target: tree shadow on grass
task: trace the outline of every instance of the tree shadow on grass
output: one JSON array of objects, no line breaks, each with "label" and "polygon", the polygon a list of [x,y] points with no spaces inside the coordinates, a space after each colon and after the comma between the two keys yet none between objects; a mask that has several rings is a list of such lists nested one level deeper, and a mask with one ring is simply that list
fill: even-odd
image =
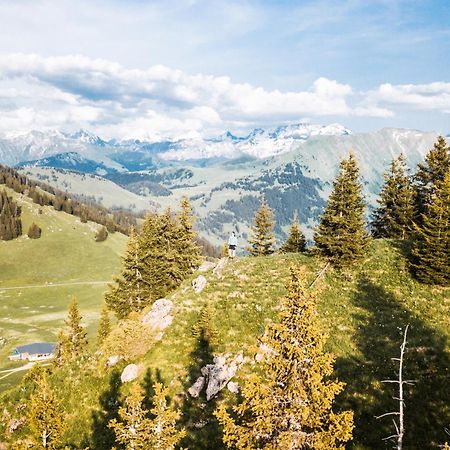
[{"label": "tree shadow on grass", "polygon": [[392,411],[398,410],[398,401],[391,399],[397,396],[397,384],[380,382],[389,379],[396,379],[398,372],[398,363],[390,359],[399,357],[404,328],[409,322],[408,343],[404,361],[404,379],[417,380],[413,386],[407,386],[405,393],[405,428],[404,449],[431,449],[443,444],[448,436],[444,431],[450,424],[450,356],[446,349],[446,337],[440,335],[428,325],[405,309],[395,296],[367,278],[361,277],[358,283],[358,288],[353,300],[355,306],[361,308],[361,313],[355,317],[356,322],[361,324],[355,339],[360,355],[351,359],[338,359],[336,363],[337,375],[348,384],[339,400],[339,408],[351,407],[355,414],[354,442],[367,448],[375,449],[392,448],[392,443],[381,439],[396,433],[391,417],[385,417],[378,420],[374,417]]},{"label": "tree shadow on grass", "polygon": [[[155,417],[150,411],[154,408],[154,403],[153,398],[155,394],[154,386],[156,382],[164,385],[160,369],[153,370],[149,367],[146,372],[143,380],[142,387],[144,391],[144,399],[142,404],[144,409],[148,411],[148,417],[153,419]],[[166,398],[169,405],[171,399]]]},{"label": "tree shadow on grass", "polygon": [[192,397],[187,391],[196,381],[202,375],[201,368],[213,362],[213,355],[209,339],[205,334],[205,330],[201,329],[195,348],[190,356],[191,362],[188,372],[188,376],[184,388],[184,397],[182,407],[182,417],[180,421],[180,425],[186,428],[187,434],[180,444],[180,448],[186,448],[200,450],[218,450],[225,449],[222,439],[223,432],[221,427],[213,413],[217,406],[218,396],[206,401],[206,385],[202,390],[197,398]]},{"label": "tree shadow on grass", "polygon": [[92,415],[92,426],[90,444],[90,448],[97,450],[109,450],[114,447],[118,449],[121,447],[115,444],[115,435],[113,430],[107,426],[111,419],[119,419],[118,411],[121,406],[120,392],[121,382],[120,376],[121,372],[117,368],[110,373],[108,388],[100,395],[99,399],[100,409],[93,412]]}]

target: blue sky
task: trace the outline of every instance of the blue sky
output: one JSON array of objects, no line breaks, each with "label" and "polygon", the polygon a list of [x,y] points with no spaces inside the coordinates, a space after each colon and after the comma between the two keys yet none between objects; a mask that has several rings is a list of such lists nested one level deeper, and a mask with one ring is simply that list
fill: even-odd
[{"label": "blue sky", "polygon": [[137,137],[153,139],[218,134],[228,129],[241,134],[255,126],[270,126],[303,120],[318,123],[338,122],[357,132],[391,126],[450,132],[450,1],[353,0],[345,1],[210,1],[192,0],[167,1],[0,0],[0,96],[1,132],[25,132],[31,129],[74,129],[82,126],[109,137]]}]

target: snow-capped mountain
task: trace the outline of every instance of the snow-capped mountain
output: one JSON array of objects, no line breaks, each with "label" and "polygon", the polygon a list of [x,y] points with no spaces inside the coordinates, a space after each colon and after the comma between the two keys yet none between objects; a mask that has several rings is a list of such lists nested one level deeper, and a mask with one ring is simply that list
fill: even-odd
[{"label": "snow-capped mountain", "polygon": [[248,136],[239,138],[228,132],[219,138],[206,140],[198,139],[184,140],[173,143],[172,149],[159,155],[164,159],[169,160],[193,160],[215,158],[224,158],[231,159],[246,155],[260,159],[278,155],[292,151],[303,142],[314,136],[339,136],[348,135],[352,132],[339,124],[334,124],[325,126],[300,123],[301,124],[279,126],[273,129],[266,130],[259,128],[253,130]]},{"label": "snow-capped mountain", "polygon": [[175,141],[147,142],[136,140],[104,140],[98,136],[85,130],[80,130],[74,133],[65,133],[58,131],[32,131],[26,134],[0,139],[0,162],[13,165],[27,161],[34,161],[63,153],[77,153],[85,158],[103,163],[117,170],[122,170],[116,165],[124,163],[126,169],[126,161],[122,161],[121,155],[134,153],[132,160],[138,155],[143,159],[149,160],[157,154],[158,160],[167,161],[199,160],[220,158],[227,159],[234,159],[245,155],[260,159],[278,155],[289,152],[301,143],[312,137],[330,135],[343,136],[351,133],[348,129],[338,124],[324,126],[301,123],[302,124],[280,126],[270,130],[256,129],[244,137],[238,137],[229,132],[212,139],[186,139]]},{"label": "snow-capped mountain", "polygon": [[[403,152],[412,171],[436,141],[437,134],[403,129],[385,129],[368,133],[353,133],[338,124],[325,126],[298,124],[277,127],[269,130],[256,129],[243,138],[227,133],[212,139],[191,139],[156,142],[104,140],[84,130],[71,134],[57,132],[47,133],[33,132],[23,136],[0,140],[0,163],[19,164],[38,178],[41,172],[44,179],[58,187],[71,186],[72,193],[95,197],[101,188],[95,189],[96,177],[89,183],[79,182],[75,171],[100,175],[124,189],[146,200],[145,204],[156,203],[174,208],[183,195],[189,197],[199,219],[198,224],[201,232],[217,244],[232,228],[245,236],[262,193],[275,211],[278,225],[277,232],[281,235],[295,211],[303,224],[311,230],[324,205],[340,162],[352,150],[359,161],[366,199],[370,207],[375,205],[383,174],[392,158]],[[121,194],[116,206],[138,208],[138,203]],[[45,167],[56,168],[49,181]]]}]

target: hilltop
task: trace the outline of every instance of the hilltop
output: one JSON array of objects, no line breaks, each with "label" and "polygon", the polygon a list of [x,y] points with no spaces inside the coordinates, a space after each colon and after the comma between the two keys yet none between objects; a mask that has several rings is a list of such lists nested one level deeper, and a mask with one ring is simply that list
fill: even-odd
[{"label": "hilltop", "polygon": [[[17,239],[10,241],[0,241],[0,287],[1,315],[0,322],[1,336],[6,339],[6,343],[0,350],[0,370],[18,366],[9,362],[7,358],[13,348],[27,343],[43,341],[55,342],[59,328],[63,325],[68,303],[73,294],[77,297],[82,308],[89,335],[95,332],[100,308],[107,283],[120,268],[120,257],[125,247],[126,237],[118,232],[109,235],[107,240],[99,243],[94,241],[94,236],[100,225],[92,222],[82,223],[78,217],[56,210],[51,207],[37,205],[29,198],[6,189],[22,208],[22,221],[24,234]],[[4,374],[0,374],[0,390],[17,383],[24,372],[3,378]],[[42,238],[33,240],[28,238],[26,233],[32,221],[36,223],[42,228]]]},{"label": "hilltop", "polygon": [[[350,449],[391,448],[381,440],[393,432],[390,418],[375,420],[375,416],[392,410],[395,406],[393,387],[380,381],[395,377],[396,367],[391,358],[398,356],[404,327],[410,324],[405,371],[406,377],[417,381],[406,393],[406,448],[433,448],[446,440],[445,428],[450,420],[449,387],[450,349],[450,292],[448,288],[430,287],[419,284],[410,276],[404,255],[407,250],[402,242],[378,240],[373,242],[368,256],[354,272],[340,273],[330,269],[317,284],[319,317],[328,337],[327,348],[336,355],[336,375],[347,384],[344,393],[339,396],[338,407],[354,409],[356,425],[354,442]],[[252,366],[252,355],[266,324],[274,319],[280,297],[284,294],[289,265],[296,264],[307,266],[310,281],[324,265],[318,257],[292,254],[253,258],[249,257],[228,261],[220,273],[206,272],[207,286],[197,295],[190,284],[200,273],[195,273],[167,298],[173,302],[173,323],[165,330],[162,340],[147,341],[140,335],[137,344],[146,345],[141,356],[135,356],[108,370],[104,367],[105,358],[115,353],[105,348],[101,350],[100,365],[90,362],[81,371],[68,366],[54,376],[55,388],[69,414],[68,441],[76,445],[89,443],[93,432],[105,432],[105,420],[114,415],[114,404],[127,387],[120,388],[120,373],[127,363],[141,364],[140,380],[148,386],[151,379],[160,378],[170,387],[174,401],[182,404],[192,376],[200,374],[198,344],[193,329],[205,307],[210,304],[214,327],[218,331],[208,357],[228,353],[233,357],[241,351],[249,358],[234,379],[240,383]],[[69,378],[72,386],[70,393],[65,389]],[[148,313],[147,308],[137,321]],[[80,312],[86,315],[83,305]]]}]

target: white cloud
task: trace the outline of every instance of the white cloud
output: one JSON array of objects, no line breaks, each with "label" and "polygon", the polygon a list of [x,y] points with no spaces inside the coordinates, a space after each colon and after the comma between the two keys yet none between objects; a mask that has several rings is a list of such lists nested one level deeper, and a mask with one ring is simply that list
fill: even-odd
[{"label": "white cloud", "polygon": [[291,91],[269,90],[246,83],[235,83],[227,76],[192,75],[160,65],[144,69],[128,69],[114,62],[77,55],[54,57],[44,57],[34,54],[0,55],[0,130],[13,132],[53,128],[65,129],[88,128],[110,137],[133,137],[149,139],[191,137],[214,134],[230,129],[247,129],[259,124],[273,125],[296,120],[306,116],[317,121],[325,121],[329,118],[370,117],[381,118],[392,117],[400,107],[412,107],[420,109],[435,109],[443,112],[450,109],[450,83],[433,83],[426,85],[398,85],[384,84],[369,92],[355,92],[350,85],[322,77],[317,79],[309,90]]},{"label": "white cloud", "polygon": [[379,103],[384,103],[390,105],[401,105],[406,106],[420,110],[440,110],[444,112],[450,108],[450,82],[432,82],[434,83],[416,85],[412,84],[398,85],[394,85],[387,83],[380,85],[378,89],[369,94],[369,98],[373,101]]}]

